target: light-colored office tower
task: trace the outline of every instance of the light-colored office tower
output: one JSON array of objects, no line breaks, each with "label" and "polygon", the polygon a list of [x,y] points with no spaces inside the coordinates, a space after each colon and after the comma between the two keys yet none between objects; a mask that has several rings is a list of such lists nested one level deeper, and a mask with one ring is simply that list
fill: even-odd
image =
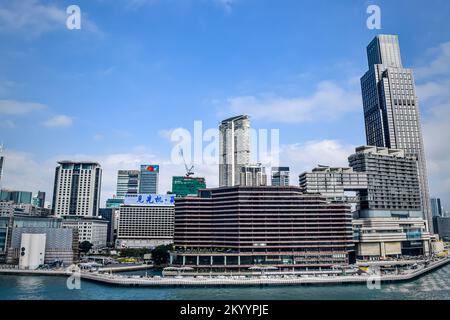
[{"label": "light-colored office tower", "polygon": [[240,115],[222,121],[219,128],[220,133],[219,146],[220,153],[219,156],[219,186],[232,186],[239,185],[240,179],[241,168],[249,164],[250,158],[250,121],[248,116],[244,115]]},{"label": "light-colored office tower", "polygon": [[432,232],[432,217],[430,204],[427,173],[424,148],[420,122],[419,104],[416,94],[414,77],[412,69],[404,68],[402,64],[398,39],[397,35],[377,35],[367,47],[367,56],[369,69],[361,79],[367,145],[404,150],[406,156],[414,157],[418,163],[418,170],[421,193],[421,203],[423,214]]},{"label": "light-colored office tower", "polygon": [[243,166],[241,167],[240,180],[240,185],[243,186],[267,186],[267,177],[265,172],[265,168],[264,166],[263,168],[261,164],[257,164],[253,165],[249,165]]},{"label": "light-colored office tower", "polygon": [[116,194],[117,198],[123,199],[127,194],[137,194],[139,191],[139,182],[140,170],[119,170],[117,178],[117,187]]},{"label": "light-colored office tower", "polygon": [[82,216],[93,217],[98,216],[98,211],[100,198],[102,171],[101,166],[95,162],[87,162],[59,161],[55,171],[53,199],[53,213],[57,216]]},{"label": "light-colored office tower", "polygon": [[271,170],[271,185],[274,186],[289,186],[290,184],[290,168],[288,167],[272,167]]},{"label": "light-colored office tower", "polygon": [[355,192],[368,189],[368,184],[366,172],[354,172],[352,168],[344,167],[338,167],[318,166],[311,171],[305,172],[299,175],[299,185],[302,192],[309,193],[319,193],[323,195],[330,201],[342,201],[354,203],[358,202],[358,198],[350,195],[351,192]]}]

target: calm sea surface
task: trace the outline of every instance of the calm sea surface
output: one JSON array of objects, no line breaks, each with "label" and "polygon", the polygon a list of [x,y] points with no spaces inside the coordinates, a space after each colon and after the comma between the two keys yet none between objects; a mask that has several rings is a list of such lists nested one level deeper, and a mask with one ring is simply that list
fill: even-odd
[{"label": "calm sea surface", "polygon": [[306,300],[311,299],[342,300],[365,299],[413,299],[417,300],[450,299],[450,264],[413,281],[393,284],[382,284],[380,290],[369,290],[364,284],[352,285],[299,286],[285,287],[259,287],[237,288],[144,288],[114,287],[81,280],[81,290],[69,290],[66,286],[66,278],[58,276],[26,276],[0,275],[0,300],[21,299],[34,300],[47,299],[76,300],[81,299],[116,300],[157,300],[176,299],[197,300],[208,299],[228,300],[271,299]]}]

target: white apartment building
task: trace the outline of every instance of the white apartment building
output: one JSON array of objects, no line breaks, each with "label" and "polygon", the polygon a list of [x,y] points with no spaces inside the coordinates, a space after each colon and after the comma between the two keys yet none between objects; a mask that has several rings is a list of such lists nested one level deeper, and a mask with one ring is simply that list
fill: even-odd
[{"label": "white apartment building", "polygon": [[248,116],[240,115],[222,121],[219,128],[220,135],[219,144],[219,162],[219,186],[232,186],[239,185],[242,167],[248,165],[250,161],[250,121]]},{"label": "white apartment building", "polygon": [[98,215],[98,211],[100,198],[101,182],[102,170],[99,164],[94,162],[85,162],[59,161],[55,173],[53,201],[53,213],[57,216],[77,216],[94,217]]},{"label": "white apartment building", "polygon": [[107,243],[108,222],[106,220],[102,220],[93,218],[83,218],[68,218],[63,220],[62,226],[68,228],[76,228],[78,231],[79,243],[86,241],[88,241],[92,244],[94,249],[97,249],[106,247]]}]

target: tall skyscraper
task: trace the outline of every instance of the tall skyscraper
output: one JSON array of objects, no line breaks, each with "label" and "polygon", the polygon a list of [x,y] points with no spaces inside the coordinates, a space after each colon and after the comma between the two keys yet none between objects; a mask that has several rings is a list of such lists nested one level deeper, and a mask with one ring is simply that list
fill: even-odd
[{"label": "tall skyscraper", "polygon": [[123,199],[126,194],[137,194],[139,191],[139,182],[140,170],[118,170],[116,197]]},{"label": "tall skyscraper", "polygon": [[139,186],[139,193],[144,194],[158,194],[159,172],[159,165],[141,165],[140,169]]},{"label": "tall skyscraper", "polygon": [[420,123],[419,105],[415,90],[415,84],[412,70],[402,66],[398,37],[394,35],[379,35],[367,46],[367,55],[369,69],[361,79],[361,83],[364,111],[367,145],[404,150],[406,156],[414,157],[417,161],[421,198],[421,206],[424,215],[432,232],[432,218],[430,204],[427,173],[423,141]]},{"label": "tall skyscraper", "polygon": [[53,199],[52,209],[54,214],[58,216],[98,216],[98,212],[100,197],[102,170],[100,165],[95,162],[85,162],[59,161],[55,171]]},{"label": "tall skyscraper", "polygon": [[432,216],[435,217],[443,217],[443,210],[440,198],[432,197],[431,200],[431,204]]},{"label": "tall skyscraper", "polygon": [[274,186],[289,186],[290,184],[290,168],[288,167],[272,167],[271,170],[271,185]]},{"label": "tall skyscraper", "polygon": [[240,174],[243,167],[249,164],[250,158],[250,121],[248,116],[240,115],[222,121],[219,128],[220,133],[219,146],[220,153],[219,156],[219,186],[232,186],[239,185],[240,181]]},{"label": "tall skyscraper", "polygon": [[4,162],[3,149],[3,145],[0,145],[0,187],[2,184],[2,180],[3,166]]}]

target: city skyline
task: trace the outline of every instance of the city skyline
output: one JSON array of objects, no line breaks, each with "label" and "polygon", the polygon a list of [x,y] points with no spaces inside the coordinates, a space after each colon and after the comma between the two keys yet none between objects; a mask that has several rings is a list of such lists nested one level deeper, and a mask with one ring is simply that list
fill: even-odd
[{"label": "city skyline", "polygon": [[[445,134],[437,134],[444,128],[449,111],[446,86],[450,83],[444,73],[450,62],[448,53],[450,34],[439,27],[439,35],[431,32],[438,22],[422,30],[426,18],[419,15],[416,24],[397,24],[390,16],[391,9],[406,8],[406,4],[380,4],[384,14],[382,30],[371,31],[365,28],[365,7],[344,10],[340,4],[328,4],[340,17],[330,15],[330,25],[354,15],[360,18],[342,27],[343,32],[359,24],[361,30],[350,36],[335,34],[335,29],[311,35],[288,24],[314,8],[298,8],[297,16],[279,8],[272,14],[288,18],[275,31],[264,30],[270,40],[278,39],[281,49],[267,48],[263,39],[250,42],[259,49],[260,59],[244,43],[258,32],[250,29],[241,36],[231,27],[233,23],[249,27],[244,21],[249,14],[247,4],[233,0],[234,5],[227,10],[217,4],[193,4],[177,11],[172,7],[161,4],[142,6],[139,13],[155,22],[155,15],[164,12],[185,17],[190,22],[205,19],[204,24],[215,28],[207,32],[200,22],[193,27],[199,34],[192,36],[197,46],[181,41],[177,48],[163,40],[165,36],[182,41],[181,24],[177,24],[170,30],[147,31],[159,41],[143,41],[144,33],[138,33],[140,45],[130,34],[121,33],[99,17],[99,9],[124,13],[119,3],[107,7],[98,3],[80,5],[89,22],[79,35],[58,28],[58,22],[42,17],[49,25],[23,41],[17,39],[3,52],[5,61],[11,61],[0,83],[1,140],[5,141],[5,160],[2,187],[33,191],[44,190],[51,199],[54,166],[62,159],[97,161],[101,164],[104,172],[101,206],[115,192],[117,170],[137,168],[141,163],[161,163],[160,193],[169,191],[172,176],[183,175],[185,167],[168,163],[172,143],[166,138],[175,127],[182,127],[192,131],[194,120],[202,120],[206,128],[216,128],[220,120],[232,115],[244,113],[250,115],[253,127],[280,128],[282,166],[290,166],[294,185],[298,174],[321,164],[345,166],[347,157],[355,147],[364,143],[361,95],[357,78],[366,71],[365,46],[378,33],[399,33],[405,65],[413,68],[416,73],[424,129],[425,149],[429,164],[431,194],[442,198],[445,207],[449,201],[447,168]],[[214,50],[220,56],[205,60],[205,66],[220,76],[214,76],[199,65],[192,55],[202,48],[200,42],[216,34],[225,36],[224,44],[230,45],[237,41],[243,62],[251,62],[247,68],[235,57],[227,58]],[[113,35],[125,41],[118,47],[135,49],[124,60],[107,54],[104,64],[90,58],[85,65],[75,57],[90,57],[87,45],[100,39],[98,45],[106,50],[111,44]],[[59,39],[52,47],[58,53],[69,40],[81,43],[81,50],[66,56],[76,64],[66,72],[67,65],[45,59],[47,41]],[[209,187],[218,186],[218,168],[196,165],[196,173],[206,178]],[[36,76],[26,78],[17,75],[23,62],[34,65],[30,72],[42,71],[48,82],[39,84]],[[171,61],[169,54],[166,62],[153,59],[171,52],[176,48],[181,49],[180,53],[190,67]],[[157,79],[163,80],[160,95],[152,90],[144,95],[145,89]],[[135,64],[143,64],[143,69],[156,75],[148,84]],[[262,13],[265,5],[256,5],[256,23],[272,16]],[[186,81],[197,83],[190,94],[183,88]],[[38,54],[31,62],[27,49],[30,44]],[[270,113],[277,108],[287,113],[271,119]],[[94,85],[99,85],[89,98],[80,98]],[[221,67],[218,59],[224,59],[230,65],[229,72]],[[129,8],[125,19],[133,19],[138,13]],[[8,28],[3,28],[0,37],[9,40]],[[313,112],[328,102],[333,102],[327,109]],[[135,82],[137,89],[130,89],[127,81]],[[31,5],[38,2],[24,1],[22,6]],[[53,4],[42,7],[63,9]],[[90,116],[89,110],[94,110],[98,117]],[[220,18],[220,23],[213,24],[213,18]],[[417,8],[413,2],[409,14]],[[127,113],[126,121],[117,121]],[[347,101],[349,106],[342,105],[341,99]],[[37,58],[41,69],[34,66]],[[430,34],[417,39],[415,32],[419,35]],[[174,81],[178,74],[183,81]],[[123,70],[131,66],[131,73]],[[439,22],[440,15],[432,17]],[[211,45],[220,45],[217,39]],[[117,90],[124,84],[126,90]],[[153,112],[158,121],[152,121]],[[311,43],[316,37],[319,44]],[[292,110],[295,105],[300,111]]]}]

